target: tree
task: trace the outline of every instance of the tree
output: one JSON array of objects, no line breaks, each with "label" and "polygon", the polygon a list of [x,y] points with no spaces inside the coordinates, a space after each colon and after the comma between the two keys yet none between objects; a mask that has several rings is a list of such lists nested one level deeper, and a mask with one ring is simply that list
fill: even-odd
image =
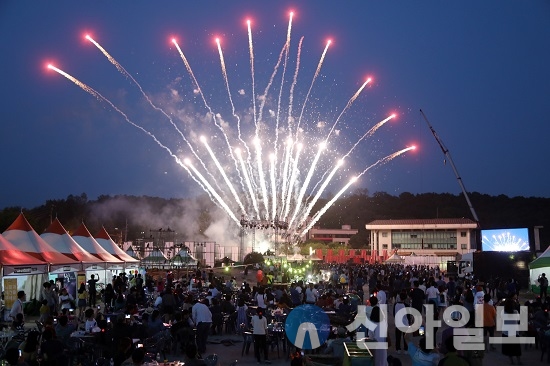
[{"label": "tree", "polygon": [[247,254],[246,254],[243,260],[243,264],[246,265],[259,263],[263,263],[264,262],[264,258],[262,254],[256,252],[252,252]]}]

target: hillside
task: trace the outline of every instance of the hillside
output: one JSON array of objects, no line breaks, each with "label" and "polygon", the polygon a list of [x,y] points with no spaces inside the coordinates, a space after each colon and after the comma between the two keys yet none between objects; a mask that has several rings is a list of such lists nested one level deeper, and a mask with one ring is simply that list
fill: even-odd
[{"label": "hillside", "polygon": [[[238,241],[239,231],[235,224],[205,196],[189,199],[170,199],[142,196],[102,196],[90,201],[84,193],[78,196],[70,195],[64,200],[48,200],[41,206],[23,209],[24,214],[38,233],[42,232],[49,224],[53,217],[58,217],[68,231],[75,230],[83,220],[92,233],[97,232],[103,225],[116,240],[134,240],[138,238],[146,238],[161,231],[177,234],[177,240],[186,241],[215,240],[219,242]],[[354,237],[351,244],[356,247],[364,245],[368,237],[363,225],[375,219],[406,219],[451,218],[464,217],[473,219],[463,195],[431,193],[416,194],[406,193],[395,196],[382,192],[371,194],[363,189],[338,200],[321,218],[317,226],[329,228],[338,228],[346,223],[359,230],[359,234]],[[534,226],[544,226],[540,231],[541,247],[546,248],[550,243],[550,198],[491,196],[474,192],[470,194],[470,198],[479,218],[482,229],[527,227],[530,232],[530,242],[534,243],[532,230]],[[8,207],[0,211],[0,232],[4,231],[15,219],[22,209],[18,207]],[[312,212],[315,212],[329,201],[330,197],[320,200]]]}]

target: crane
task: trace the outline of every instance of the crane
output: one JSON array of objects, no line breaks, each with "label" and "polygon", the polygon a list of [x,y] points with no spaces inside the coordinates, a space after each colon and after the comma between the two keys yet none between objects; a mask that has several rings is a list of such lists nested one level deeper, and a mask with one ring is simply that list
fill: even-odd
[{"label": "crane", "polygon": [[460,187],[469,207],[471,213],[478,227],[480,226],[480,222],[476,212],[471,202],[466,189],[455,165],[453,161],[449,151],[445,146],[443,142],[434,129],[428,120],[421,108],[420,112],[427,124],[429,128],[440,147],[445,157],[450,163]]}]

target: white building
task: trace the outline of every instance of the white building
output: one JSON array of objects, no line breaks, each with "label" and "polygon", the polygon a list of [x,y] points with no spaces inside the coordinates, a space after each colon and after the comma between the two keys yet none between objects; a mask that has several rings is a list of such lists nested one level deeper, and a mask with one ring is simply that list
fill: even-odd
[{"label": "white building", "polygon": [[365,225],[370,234],[371,253],[378,255],[390,254],[397,250],[400,255],[405,256],[413,253],[419,256],[453,256],[468,253],[476,249],[475,245],[477,224],[472,220],[463,218],[455,219],[415,219],[393,220],[375,220]]},{"label": "white building", "polygon": [[312,240],[328,243],[333,242],[339,243],[343,245],[348,245],[350,239],[353,235],[357,234],[358,230],[353,228],[352,230],[351,225],[342,225],[341,229],[325,229],[318,227],[314,227],[308,231],[307,235],[307,239]]}]

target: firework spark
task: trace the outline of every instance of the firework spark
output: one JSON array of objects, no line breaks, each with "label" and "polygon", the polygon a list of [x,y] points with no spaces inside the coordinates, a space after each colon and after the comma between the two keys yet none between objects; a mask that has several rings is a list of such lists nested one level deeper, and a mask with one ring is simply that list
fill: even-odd
[{"label": "firework spark", "polygon": [[[168,141],[162,140],[141,124],[134,122],[117,106],[94,89],[50,64],[49,68],[59,73],[99,100],[106,103],[129,123],[149,136],[177,162],[208,195],[214,203],[224,210],[232,221],[239,227],[243,217],[257,220],[282,221],[287,223],[287,237],[303,236],[350,187],[355,182],[372,168],[386,163],[408,151],[413,150],[414,146],[399,150],[363,168],[358,168],[359,173],[350,179],[343,176],[340,169],[344,162],[364,140],[370,137],[395,115],[390,115],[367,130],[342,156],[335,147],[344,145],[335,132],[337,124],[343,123],[344,115],[357,103],[360,95],[372,79],[368,78],[349,99],[334,121],[328,133],[316,136],[304,133],[304,128],[317,124],[305,112],[315,108],[314,93],[331,41],[327,41],[301,103],[297,103],[301,68],[303,36],[296,47],[296,57],[291,56],[291,44],[294,13],[290,13],[286,38],[261,95],[256,93],[259,73],[256,69],[251,20],[247,20],[248,50],[250,61],[251,99],[249,108],[240,112],[236,107],[238,95],[233,96],[230,82],[232,70],[227,68],[219,38],[216,42],[227,101],[231,109],[228,120],[211,105],[191,65],[176,40],[171,39],[183,63],[183,72],[189,75],[195,93],[203,105],[205,113],[197,133],[184,133],[183,123],[153,102],[154,98],[146,93],[136,79],[98,43],[90,37],[86,36],[124,76],[138,87],[142,95],[153,109],[162,113],[184,143],[176,154],[168,146]],[[337,194],[310,218],[311,212],[327,188],[335,177],[346,179],[347,183],[339,189]],[[293,75],[286,76],[287,67],[291,67],[295,61]],[[281,115],[286,117],[286,126],[280,125]],[[231,119],[236,122],[237,129],[229,128]],[[215,131],[204,137],[202,129]],[[193,158],[186,158],[185,154],[191,154]],[[300,112],[294,116],[294,109]]]}]

